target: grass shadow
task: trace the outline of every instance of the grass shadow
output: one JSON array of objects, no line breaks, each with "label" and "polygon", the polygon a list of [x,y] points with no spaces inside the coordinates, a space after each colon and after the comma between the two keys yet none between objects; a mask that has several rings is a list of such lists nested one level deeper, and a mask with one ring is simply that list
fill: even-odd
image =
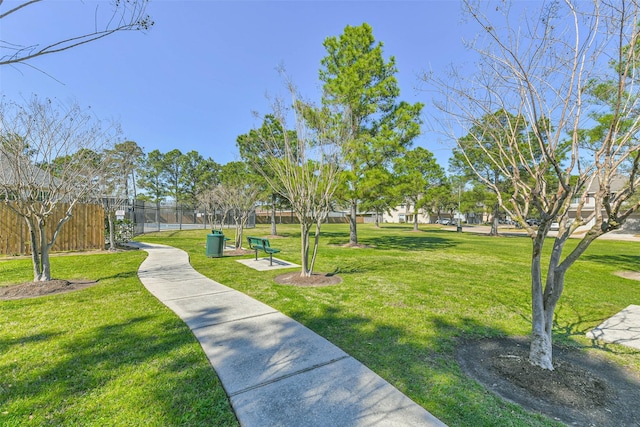
[{"label": "grass shadow", "polygon": [[25,345],[34,343],[38,343],[50,340],[58,337],[63,334],[60,332],[43,332],[37,334],[15,337],[8,338],[4,338],[0,339],[0,348],[4,349],[9,350],[11,346],[20,345]]},{"label": "grass shadow", "polygon": [[605,341],[592,338],[589,339],[589,344],[585,344],[585,340],[576,340],[576,338],[584,338],[589,331],[593,329],[594,325],[598,325],[605,321],[609,317],[591,316],[585,316],[574,311],[574,316],[576,320],[572,322],[559,322],[554,318],[554,342],[572,347],[596,349],[609,353],[617,355],[636,355],[640,354],[639,350],[619,344],[612,344]]},{"label": "grass shadow", "polygon": [[121,279],[119,280],[126,279],[137,278],[137,271],[125,271],[127,272],[122,272],[106,276],[100,277],[95,280],[100,281],[102,281],[112,279]]},{"label": "grass shadow", "polygon": [[583,254],[581,260],[585,261],[591,261],[613,266],[617,269],[635,271],[639,271],[640,261],[640,255],[621,254],[611,255],[589,254]]},{"label": "grass shadow", "polygon": [[[228,400],[209,364],[198,363],[201,350],[182,322],[177,319],[168,319],[149,314],[82,329],[77,334],[73,331],[54,333],[43,333],[15,338],[10,344],[16,345],[35,344],[32,350],[52,355],[41,362],[35,357],[26,368],[23,360],[0,365],[0,372],[13,371],[10,387],[4,387],[0,379],[0,400],[5,411],[2,419],[10,425],[34,424],[77,425],[128,425],[134,418],[136,424],[155,424],[161,421],[165,425],[188,425],[190,421],[205,422],[209,425],[237,425],[237,420],[224,418],[233,413],[229,409],[215,413],[215,403]],[[148,366],[156,366],[151,375]],[[111,397],[116,392],[119,398]],[[122,406],[122,399],[128,402]]]},{"label": "grass shadow", "polygon": [[345,311],[334,306],[324,308],[320,314],[301,311],[290,313],[292,317],[338,346],[382,377],[437,417],[455,414],[455,418],[447,417],[444,421],[451,425],[494,425],[496,419],[486,407],[504,406],[508,404],[486,393],[483,388],[465,375],[453,357],[460,338],[470,339],[491,336],[504,336],[505,332],[481,324],[470,318],[463,318],[453,321],[444,316],[436,316],[425,323],[429,338],[412,336],[403,328],[389,323],[383,324],[365,316]]},{"label": "grass shadow", "polygon": [[377,237],[370,237],[366,239],[366,244],[373,245],[375,249],[383,250],[394,249],[399,250],[422,251],[429,251],[445,249],[456,246],[457,242],[453,239],[437,236],[420,234],[416,233],[411,235],[402,236],[396,235],[392,235]]}]

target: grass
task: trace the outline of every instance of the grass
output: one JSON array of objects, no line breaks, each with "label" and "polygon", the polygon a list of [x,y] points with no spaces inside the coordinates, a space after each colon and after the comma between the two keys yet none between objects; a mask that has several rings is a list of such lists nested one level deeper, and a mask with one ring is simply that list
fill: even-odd
[{"label": "grass", "polygon": [[[78,292],[24,300],[0,302],[0,426],[41,425],[88,426],[161,425],[166,426],[201,425],[238,426],[224,391],[197,341],[183,322],[147,292],[137,278],[137,270],[146,253],[132,251],[125,253],[58,257],[52,258],[52,271],[55,277],[96,279],[100,284]],[[22,259],[0,261],[0,286],[32,280],[31,261]]]},{"label": "grass", "polygon": [[[497,398],[463,375],[454,359],[455,348],[460,339],[514,335],[528,335],[530,331],[530,240],[525,237],[492,238],[470,233],[456,233],[426,226],[423,232],[413,233],[409,227],[388,225],[381,229],[366,225],[359,228],[359,240],[369,248],[342,248],[349,238],[346,225],[326,225],[324,231],[316,271],[338,273],[344,281],[338,286],[313,288],[278,285],[272,279],[283,271],[258,272],[237,263],[235,258],[205,258],[205,230],[162,233],[144,236],[142,240],[173,245],[188,251],[193,266],[203,274],[266,303],[299,321],[337,345],[372,369],[450,426],[489,426],[556,425],[552,421]],[[637,282],[612,275],[617,270],[637,270],[640,260],[637,242],[597,241],[567,275],[566,289],[557,311],[555,342],[564,345],[581,346],[640,372],[640,353],[618,346],[599,347],[583,336],[589,329],[634,301],[640,301],[640,287]],[[271,240],[271,245],[282,250],[279,257],[299,264],[299,229],[295,226],[279,226],[283,238]],[[271,230],[260,225],[251,235],[266,236]]]},{"label": "grass", "polygon": [[[337,273],[344,279],[341,285],[314,288],[277,285],[272,279],[282,271],[257,272],[236,262],[237,257],[205,258],[206,229],[141,235],[140,240],[173,245],[189,252],[192,265],[201,273],[264,302],[303,323],[351,354],[450,426],[557,426],[553,421],[495,397],[464,376],[454,359],[456,345],[461,339],[528,334],[530,326],[529,266],[530,242],[526,237],[495,238],[428,227],[417,233],[404,226],[359,226],[359,239],[368,248],[346,248],[348,229],[346,225],[325,225],[316,271]],[[99,285],[76,293],[18,301],[0,301],[0,425],[22,425],[33,415],[33,424],[84,425],[127,425],[134,419],[138,425],[235,425],[227,399],[200,348],[184,324],[146,292],[134,273],[145,254],[129,252],[116,254],[58,257],[52,259],[54,277],[100,279]],[[640,372],[640,353],[613,345],[601,348],[584,337],[585,332],[629,304],[640,301],[639,283],[612,275],[617,270],[638,270],[640,259],[637,243],[598,240],[568,274],[566,290],[557,311],[555,342],[565,345],[579,346]],[[278,257],[299,263],[299,229],[295,226],[278,226],[282,238],[271,240],[273,246],[282,250]],[[0,286],[30,279],[30,260],[0,261]],[[269,226],[260,226],[248,234],[262,236],[269,234]]]}]

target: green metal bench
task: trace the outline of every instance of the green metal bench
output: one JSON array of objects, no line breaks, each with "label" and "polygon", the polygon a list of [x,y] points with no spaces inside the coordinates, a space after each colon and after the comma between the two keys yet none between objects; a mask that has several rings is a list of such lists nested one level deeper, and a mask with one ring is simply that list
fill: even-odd
[{"label": "green metal bench", "polygon": [[247,240],[250,248],[255,251],[255,256],[256,262],[258,259],[258,250],[261,250],[268,254],[270,258],[270,266],[272,266],[272,255],[281,251],[271,247],[268,239],[256,237],[247,236]]}]

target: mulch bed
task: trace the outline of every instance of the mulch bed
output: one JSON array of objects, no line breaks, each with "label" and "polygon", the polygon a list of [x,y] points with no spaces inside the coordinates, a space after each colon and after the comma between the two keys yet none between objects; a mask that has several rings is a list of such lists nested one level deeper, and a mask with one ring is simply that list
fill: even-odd
[{"label": "mulch bed", "polygon": [[528,360],[529,342],[527,338],[493,338],[463,342],[457,349],[456,359],[464,372],[492,392],[529,410],[541,413],[551,418],[570,425],[610,427],[640,426],[640,377],[634,373],[602,359],[588,355],[578,349],[554,347],[554,371],[549,371],[531,365]]},{"label": "mulch bed", "polygon": [[316,287],[336,285],[342,282],[342,279],[338,276],[330,274],[316,273],[313,274],[309,277],[305,277],[301,276],[300,271],[296,271],[278,275],[273,279],[279,284],[291,285],[305,287]]},{"label": "mulch bed", "polygon": [[0,287],[0,300],[13,300],[43,296],[69,292],[87,288],[98,283],[97,281],[87,280],[68,280],[55,279],[47,281],[27,282],[21,284],[5,287]]}]

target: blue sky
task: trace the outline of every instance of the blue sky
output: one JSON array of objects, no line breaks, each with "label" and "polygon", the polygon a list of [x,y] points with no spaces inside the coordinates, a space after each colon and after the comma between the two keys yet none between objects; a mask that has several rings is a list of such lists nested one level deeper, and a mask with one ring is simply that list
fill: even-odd
[{"label": "blue sky", "polygon": [[[152,0],[147,8],[156,25],[149,31],[122,33],[61,53],[41,57],[26,64],[0,68],[0,90],[11,99],[27,98],[32,94],[57,98],[66,103],[75,102],[94,111],[99,118],[121,122],[124,138],[134,140],[147,152],[157,149],[164,152],[177,148],[184,152],[193,150],[222,164],[238,159],[235,138],[260,124],[251,112],[269,113],[269,103],[265,96],[284,94],[284,86],[275,68],[282,64],[304,97],[318,101],[320,96],[319,67],[326,52],[322,44],[326,37],[340,35],[346,25],[359,25],[366,21],[372,26],[376,40],[383,42],[385,55],[396,57],[402,101],[426,103],[425,120],[432,110],[430,94],[417,89],[420,82],[416,76],[429,69],[442,73],[449,63],[463,63],[469,54],[462,42],[464,34],[472,34],[473,29],[462,23],[458,1],[280,1]],[[54,0],[31,6],[2,23],[0,39],[23,44],[40,42],[55,35],[71,35],[92,25],[96,6],[106,12],[109,6],[106,1]],[[433,151],[444,168],[452,146],[425,126],[425,132],[414,143]],[[2,8],[6,10],[15,1],[5,0]]]}]

